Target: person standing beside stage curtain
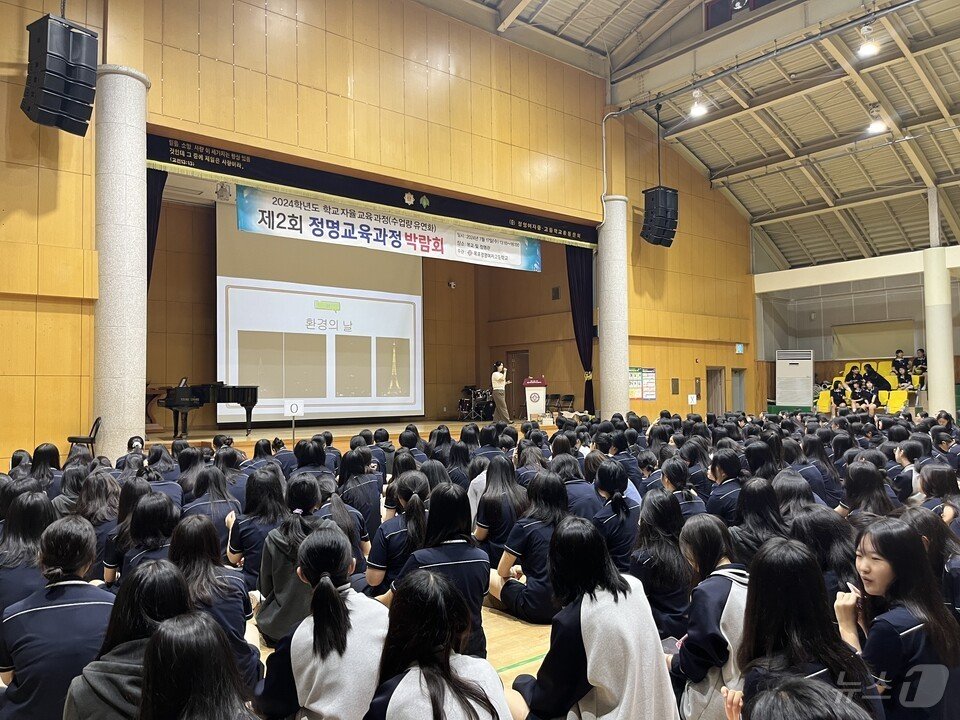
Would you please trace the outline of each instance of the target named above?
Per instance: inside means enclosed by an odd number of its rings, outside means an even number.
[[[509,423],[510,419],[505,399],[505,386],[511,382],[506,379],[506,368],[502,362],[498,361],[494,363],[491,379],[493,397],[495,404],[495,409],[494,422],[503,421]]]

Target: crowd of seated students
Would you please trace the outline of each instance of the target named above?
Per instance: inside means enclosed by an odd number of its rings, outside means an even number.
[[[133,438],[115,464],[76,445],[62,462],[55,444],[15,452],[0,485],[0,718],[239,720],[249,718],[617,718],[941,720],[960,714],[960,443],[960,430],[947,412],[935,417],[879,414],[682,417],[663,411],[654,423],[633,413],[583,425],[561,418],[549,431],[534,423],[465,425],[457,438],[443,425],[424,438],[411,424],[392,442],[387,430],[361,431],[342,455],[325,432],[286,448],[279,439],[257,441],[249,459],[224,435],[208,451],[177,440],[171,450]],[[488,661],[482,609],[487,604],[531,624],[551,625],[550,647],[536,676],[521,676],[506,689]],[[272,653],[264,666],[244,635],[251,617]]]
[[[881,393],[888,393],[894,390],[909,391],[926,389],[927,359],[923,348],[919,348],[913,358],[905,357],[903,349],[897,349],[894,358],[890,361],[889,374],[883,374],[870,363],[864,363],[862,368],[856,364],[849,365],[845,375],[815,388],[817,396],[823,390],[828,391],[831,411],[836,415],[842,410],[851,410],[855,412],[865,412],[872,416],[885,405],[882,399]]]

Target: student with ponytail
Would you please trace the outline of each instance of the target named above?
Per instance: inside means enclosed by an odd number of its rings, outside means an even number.
[[[501,681],[493,667],[485,660],[460,654],[470,631],[471,613],[455,584],[445,575],[419,570],[409,574],[398,583],[389,614],[389,626],[380,664],[379,685],[363,720],[420,720],[433,717],[448,720],[511,720]]]
[[[376,688],[366,680],[375,676],[387,633],[388,613],[382,604],[350,588],[350,576],[355,572],[355,564],[347,537],[332,521],[321,522],[298,548],[297,576],[311,591],[309,614],[294,631],[283,639],[268,660],[266,676],[257,688],[253,706],[263,716],[269,718],[337,718],[341,720],[360,720],[368,708]]]
[[[366,556],[370,550],[370,539],[366,529],[364,518],[359,511],[348,505],[337,495],[335,482],[332,477],[320,477],[318,481],[320,492],[320,506],[316,513],[317,518],[330,518],[342,530],[349,540],[355,562],[356,587],[362,590],[366,584],[363,574],[366,569]]]
[[[686,462],[679,458],[669,458],[663,464],[662,469],[657,471],[660,475],[660,484],[678,500],[684,520],[692,516],[706,512],[706,506],[703,500],[693,487],[689,483],[689,468]],[[657,488],[657,483],[651,483],[647,492]]]
[[[629,570],[631,554],[635,546],[640,512],[640,504],[626,497],[628,475],[622,464],[611,458],[603,462],[597,470],[595,482],[596,491],[606,503],[593,518],[593,522],[604,538],[614,564],[621,573]]]
[[[369,594],[376,596],[386,593],[398,575],[412,552],[422,547],[426,534],[427,517],[425,504],[430,492],[429,481],[423,473],[415,470],[405,472],[394,481],[400,513],[381,525],[374,537],[367,561],[366,580],[370,588]]]

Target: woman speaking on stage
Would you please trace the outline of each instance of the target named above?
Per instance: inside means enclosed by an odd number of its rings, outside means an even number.
[[[498,361],[494,363],[491,379],[493,397],[495,405],[495,412],[493,420],[498,421],[510,422],[510,418],[505,399],[505,386],[511,382],[506,379],[506,368],[502,362]]]

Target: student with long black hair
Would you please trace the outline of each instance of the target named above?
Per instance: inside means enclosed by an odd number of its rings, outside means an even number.
[[[177,482],[180,474],[180,469],[172,456],[162,444],[156,443],[151,446],[147,456],[146,463],[148,467],[158,472],[162,477],[165,482]]]
[[[744,675],[743,692],[744,701],[749,702],[759,692],[774,686],[780,676],[789,675],[818,679],[844,691],[875,718],[884,718],[878,690],[864,662],[841,638],[834,623],[820,569],[814,554],[799,541],[775,537],[757,552],[751,567],[743,626],[743,635],[738,654],[738,663]]]
[[[724,622],[724,617],[742,619],[746,602],[748,575],[744,565],[732,562],[733,550],[729,531],[721,519],[706,513],[689,518],[680,534],[680,547],[691,566],[696,585],[693,589],[688,613],[689,621],[687,633],[677,653],[665,656],[676,684],[686,684],[680,702],[683,717],[721,718],[724,711],[724,700],[720,693],[721,684],[739,690],[742,683],[742,674],[737,659],[743,632],[742,622]]]
[[[501,455],[492,458],[487,468],[485,489],[480,498],[477,511],[475,536],[479,542],[479,547],[487,553],[492,567],[497,567],[504,550],[504,544],[518,518],[525,512],[529,504],[526,490],[517,483],[513,464],[505,456]]]
[[[506,541],[503,554],[497,568],[490,572],[490,594],[501,602],[508,613],[527,622],[549,624],[559,608],[554,600],[548,572],[550,543],[557,526],[569,513],[565,486],[557,474],[544,470],[532,478],[527,486],[530,506],[521,518],[517,520]],[[520,576],[526,578],[525,583],[519,581]]]
[[[463,441],[458,441],[451,444],[448,460],[447,469],[450,481],[461,486],[466,491],[469,487],[469,479],[467,474],[467,470],[470,463],[470,449]],[[398,473],[394,473],[394,477],[398,477]]]
[[[511,720],[500,678],[490,664],[484,660],[461,653],[471,625],[471,612],[454,582],[444,574],[420,571],[410,573],[398,583],[389,613],[389,624],[380,664],[378,687],[363,720],[418,720],[429,717],[451,720],[477,720],[488,717],[494,720]]]
[[[363,515],[357,510],[345,503],[337,494],[335,481],[329,477],[323,477],[318,480],[320,491],[320,505],[315,514],[318,518],[329,518],[346,534],[351,545],[355,562],[355,575],[353,579],[356,589],[362,590],[367,586],[364,575],[367,567],[366,556],[370,550],[370,537],[367,532]]]
[[[816,434],[805,434],[801,440],[801,451],[808,461],[820,472],[826,497],[821,498],[832,507],[836,507],[843,496],[843,488],[836,467],[830,460],[827,454],[822,441]]]
[[[883,518],[871,524],[860,532],[857,545],[857,568],[861,582],[856,592],[839,593],[835,606],[842,639],[862,655],[875,677],[879,678],[881,692],[887,697],[885,708],[887,720],[923,720],[946,717],[947,708],[956,708],[960,691],[958,680],[960,664],[960,627],[944,603],[931,570],[920,534],[901,519]],[[910,689],[916,681],[915,670],[919,665],[935,665],[946,671],[934,681],[935,686],[925,688],[925,698],[916,698]],[[860,627],[866,628],[866,641],[861,645]]]
[[[254,706],[259,713],[268,718],[292,717],[361,719],[374,696],[375,685],[365,680],[375,677],[387,632],[388,612],[382,604],[350,589],[350,577],[354,574],[355,564],[349,543],[340,529],[331,523],[325,521],[305,539],[298,550],[297,575],[311,590],[310,613],[294,631],[283,639],[268,660],[265,678],[257,687]]]
[[[451,482],[451,478],[446,468],[443,463],[435,459],[431,459],[421,464],[419,470],[427,479],[431,489],[442,483],[446,483]]]
[[[62,478],[59,449],[53,443],[42,443],[34,449],[29,475],[39,481],[43,490],[47,493],[51,500],[60,494]]]
[[[234,662],[226,635],[214,619],[207,613],[195,612],[176,616],[162,622],[150,638],[145,651],[139,720],[256,720],[245,706],[248,694]]]
[[[145,467],[139,471],[138,476],[148,481],[154,492],[160,492],[168,495],[175,504],[179,507],[183,507],[183,492],[179,483],[172,480],[165,480],[159,471],[151,467]]]
[[[925,508],[907,508],[899,517],[918,532],[922,537],[935,581],[940,581],[945,604],[953,611],[954,616],[960,620],[960,539],[931,511]]]
[[[710,460],[708,477],[713,485],[706,503],[706,511],[719,517],[729,526],[736,525],[740,518],[738,511],[738,501],[741,490],[741,481],[742,469],[738,455],[733,449],[717,449]]]
[[[325,522],[312,514],[320,507],[321,494],[318,479],[308,474],[291,477],[286,489],[286,503],[289,513],[277,528],[269,532],[263,546],[260,574],[258,580],[258,589],[264,599],[256,610],[256,623],[267,647],[275,647],[280,640],[295,629],[300,622],[309,614],[310,592],[299,580],[296,573],[298,551],[301,544],[319,524]]]
[[[626,497],[626,493],[629,481],[628,475],[622,464],[612,459],[604,461],[598,469],[594,483],[597,494],[604,500],[604,505],[594,516],[592,520],[604,538],[614,564],[620,572],[626,572],[630,565],[630,557],[636,542],[637,528],[640,512],[640,504]]]
[[[41,537],[44,530],[58,518],[49,497],[44,492],[36,491],[21,494],[14,498],[8,509],[8,516],[0,543],[0,616],[8,606],[22,600],[46,584],[39,566],[39,554]]]
[[[582,470],[577,460],[570,455],[563,454],[553,457],[549,464],[549,470],[559,476],[565,485],[567,492],[569,512],[574,515],[590,520],[603,508],[604,501],[598,494],[594,483],[589,483],[584,480]]]
[[[521,486],[526,487],[535,475],[543,470],[547,468],[547,462],[544,458],[541,449],[529,441],[521,441],[516,457],[517,473],[517,481]]]
[[[679,539],[684,522],[684,518],[677,497],[664,489],[653,489],[646,494],[640,513],[636,547],[630,562],[630,574],[639,579],[650,604],[651,610],[661,638],[673,637],[680,638],[686,634],[688,621],[687,614],[691,581],[690,566],[680,550]]]
[[[380,502],[383,488],[383,478],[381,473],[374,471],[371,465],[372,456],[368,448],[361,447],[349,451],[343,456],[338,477],[338,492],[345,503],[360,512],[364,518],[367,535],[373,537],[382,522]]]
[[[279,463],[274,459],[271,441],[265,438],[260,438],[254,445],[253,454],[252,458],[245,460],[241,463],[241,469],[248,477],[263,467],[268,463],[275,463],[279,468]]]
[[[116,581],[116,575],[126,551],[134,545],[130,535],[130,527],[133,511],[139,501],[143,496],[152,493],[149,483],[139,478],[135,478],[121,486],[118,503],[117,527],[108,533],[105,545],[103,559],[103,578],[108,585]]]
[[[96,559],[86,579],[103,579],[105,550],[109,536],[116,530],[118,522],[118,511],[120,488],[117,482],[109,472],[104,469],[97,469],[89,475],[81,487],[75,512],[79,516],[88,520],[94,527],[97,539]]]
[[[231,513],[241,514],[242,510],[241,502],[228,490],[226,476],[217,466],[206,466],[198,473],[194,489],[196,496],[195,500],[183,508],[183,516],[204,515],[210,518],[217,532],[221,548],[221,553],[225,558],[227,549],[229,531],[225,518]],[[232,452],[232,448],[226,448]]]
[[[935,512],[946,524],[951,525],[960,515],[960,488],[958,484],[956,471],[948,465],[933,462],[925,465],[920,469],[918,481],[920,493],[920,505]]]
[[[779,503],[771,482],[763,478],[749,478],[743,484],[739,497],[737,511],[741,519],[741,523],[731,528],[730,533],[735,561],[748,567],[753,557],[763,544],[774,537],[787,537],[787,529],[779,510]]]
[[[689,468],[686,462],[679,458],[666,459],[661,469],[656,472],[660,475],[659,485],[670,493],[678,500],[684,519],[694,515],[706,512],[706,505],[701,497],[689,483]],[[647,486],[647,493],[657,488],[658,483],[652,483]]]
[[[118,587],[122,584],[124,575],[129,573],[141,563],[149,560],[164,559],[168,557],[171,537],[181,517],[181,511],[166,494],[152,492],[141,497],[131,512],[128,532],[129,536],[129,545],[118,565],[114,563],[114,559],[108,556],[104,560],[104,579],[109,584],[115,582]]]
[[[761,477],[771,480],[783,469],[782,464],[775,459],[773,451],[767,443],[755,440],[746,444],[744,450],[749,468],[749,475],[755,477]]]
[[[229,494],[242,506],[245,501],[245,490],[248,477],[241,468],[243,457],[240,451],[230,446],[224,446],[217,451],[214,457],[214,466],[220,470],[223,474]]]
[[[550,576],[558,602],[562,607],[553,620],[550,648],[535,678],[527,675],[518,676],[508,697],[514,718],[599,717],[626,720],[630,718],[678,718],[677,707],[666,666],[662,661],[659,638],[643,589],[634,577],[619,575],[610,557],[602,537],[593,524],[581,518],[568,517],[559,524],[552,540],[550,552]]]
[[[413,469],[404,473],[390,483],[396,486],[397,499],[399,512],[381,525],[373,539],[367,560],[366,579],[372,597],[386,593],[402,569],[411,553],[422,546],[426,535],[426,502],[431,491],[426,475]]]
[[[171,539],[169,558],[181,571],[187,583],[193,608],[209,613],[226,633],[240,673],[247,686],[252,689],[262,676],[263,667],[259,660],[259,650],[245,641],[246,622],[253,616],[250,598],[241,572],[222,566],[218,535],[210,519],[202,514],[183,518],[176,528]]]
[[[470,612],[470,634],[463,649],[464,653],[478,657],[486,657],[486,638],[483,630],[481,608],[489,587],[490,576],[489,555],[475,546],[471,531],[469,501],[463,489],[451,483],[439,486],[430,493],[430,505],[423,547],[412,552],[389,592],[380,598],[388,606],[392,601],[394,591],[403,578],[419,569],[425,569],[448,576],[462,594]]]
[[[64,708],[63,720],[138,720],[141,695],[144,657],[148,641],[162,621],[192,611],[187,584],[178,568],[166,559],[145,562],[131,573],[116,597],[102,645],[97,656],[70,685]]]
[[[238,566],[243,561],[242,572],[248,591],[256,590],[259,576],[264,542],[269,533],[280,525],[289,512],[284,501],[283,490],[280,477],[266,468],[261,468],[251,473],[246,486],[244,514],[239,516],[233,511],[225,517],[225,523],[229,531],[227,547],[227,557],[231,563]]]
[[[195,486],[198,474],[205,467],[201,448],[187,447],[180,452],[178,463],[180,470],[178,482],[182,490],[184,506],[190,503],[196,498]]]
[[[53,498],[54,508],[60,518],[74,513],[80,489],[88,473],[87,466],[78,464],[66,467],[63,472],[61,480],[60,494]]]
[[[0,626],[0,678],[7,687],[0,701],[0,719],[45,719],[62,717],[65,698],[70,683],[97,654],[104,637],[114,600],[113,594],[82,580],[94,561],[96,542],[94,530],[87,520],[73,515],[51,523],[43,532],[40,542],[39,564],[47,585],[4,609]]]
[[[835,510],[841,515],[845,517],[864,513],[881,516],[886,515],[892,511],[894,507],[885,490],[885,484],[880,470],[871,463],[858,461],[850,464],[846,469],[846,479],[844,483],[845,497]]]
[[[825,584],[828,602],[832,608],[838,592],[846,592],[849,583],[856,583],[857,579],[855,563],[855,532],[852,526],[837,513],[822,506],[815,505],[803,509],[794,516],[790,531],[792,537],[806,544],[815,555]]]
[[[707,469],[710,465],[710,458],[706,441],[702,438],[692,437],[679,448],[678,456],[689,465],[689,481],[704,501],[709,497],[712,488],[711,483],[707,475]]]

